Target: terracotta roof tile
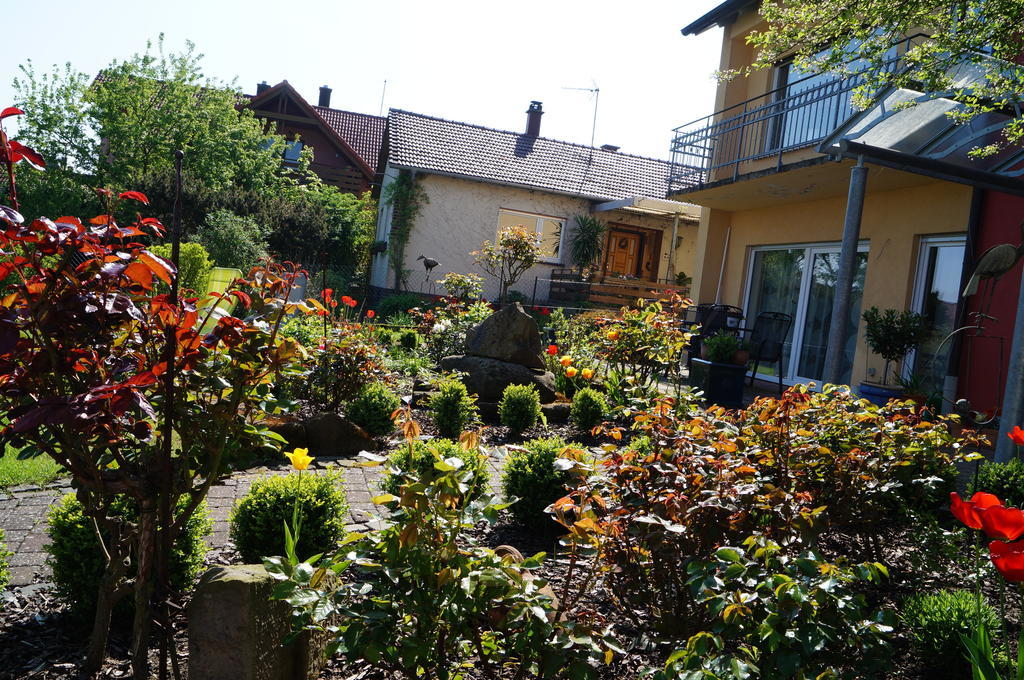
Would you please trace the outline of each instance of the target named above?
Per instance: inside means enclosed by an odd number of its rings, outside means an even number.
[[[442,119],[392,108],[388,117],[389,162],[393,165],[462,176],[485,181],[531,187],[601,200],[614,200],[631,197],[665,198],[669,191],[670,162],[555,140]]]
[[[385,117],[359,113],[318,106],[312,106],[335,131],[340,136],[355,150],[371,169],[377,167],[386,121]]]

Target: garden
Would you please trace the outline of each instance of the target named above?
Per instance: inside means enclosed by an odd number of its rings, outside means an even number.
[[[181,241],[181,201],[168,218],[146,217],[149,195],[126,186],[98,191],[99,215],[45,217],[17,196],[15,167],[47,165],[41,153],[1,136],[10,205],[0,206],[0,375],[6,488],[64,480],[45,511],[48,581],[5,590],[0,602],[0,677],[212,677],[219,653],[247,677],[278,677],[280,650],[303,648],[306,668],[325,678],[1021,678],[1024,668],[1019,583],[1024,574],[1024,463],[985,463],[986,441],[968,426],[909,400],[872,405],[843,386],[798,386],[735,410],[704,404],[685,378],[691,301],[672,295],[616,310],[567,310],[480,299],[480,277],[472,272],[447,274],[440,298],[397,293],[369,302],[354,284],[260,252],[225,289],[208,292],[209,251]],[[531,233],[514,227],[480,248],[477,262],[507,290],[540,248]],[[247,588],[243,606],[216,604],[217,585],[230,577]],[[244,628],[252,655],[215,645]],[[0,547],[0,586],[20,557]],[[274,625],[255,625],[244,612],[272,612]]]

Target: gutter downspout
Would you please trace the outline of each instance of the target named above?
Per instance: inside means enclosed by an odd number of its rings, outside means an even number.
[[[674,214],[671,240],[669,248],[669,267],[668,269],[670,281],[674,281],[676,276],[676,246],[678,233],[679,217],[679,213],[678,212]]]

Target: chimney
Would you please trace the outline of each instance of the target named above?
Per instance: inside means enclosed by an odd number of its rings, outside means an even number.
[[[542,102],[538,101],[531,101],[527,113],[527,125],[525,134],[534,137],[539,136],[541,121],[541,117],[544,113],[542,109]]]
[[[608,144],[603,144],[600,148],[601,150],[611,152],[618,152],[621,147],[616,145]]]
[[[267,90],[270,89],[270,85],[265,80],[257,84],[256,93],[257,95],[261,94]]]
[[[330,102],[332,89],[325,85],[319,88],[319,101],[318,105],[321,107],[330,108]]]

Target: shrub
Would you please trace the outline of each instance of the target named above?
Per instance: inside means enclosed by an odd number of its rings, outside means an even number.
[[[555,437],[534,439],[524,443],[523,447],[510,449],[502,475],[502,488],[504,497],[509,500],[518,499],[509,509],[515,522],[531,527],[551,527],[553,523],[544,510],[568,492],[566,486],[571,480],[569,472],[555,467],[555,462],[560,456],[578,458],[584,455],[579,444],[568,444],[562,439]]]
[[[603,394],[592,388],[587,387],[580,390],[574,395],[570,412],[570,420],[581,429],[589,430],[602,422],[608,410],[607,402]]]
[[[203,296],[207,293],[211,269],[213,265],[206,250],[201,244],[184,242],[180,244],[178,269],[179,279],[179,287],[183,292],[187,290],[192,291],[198,295]],[[172,247],[169,243],[153,246],[150,250],[156,254],[169,260],[171,257]]]
[[[386,320],[398,314],[402,314],[407,312],[411,309],[424,306],[424,299],[418,295],[410,293],[403,293],[388,296],[381,299],[376,305],[375,310],[377,314],[382,320]]]
[[[209,214],[195,233],[195,239],[205,247],[214,263],[221,267],[236,268],[246,272],[263,258],[267,256],[266,231],[253,219],[237,215],[227,210],[218,210]]]
[[[348,406],[347,415],[352,422],[362,427],[372,436],[381,436],[389,434],[394,431],[395,426],[391,415],[401,406],[401,399],[383,383],[375,382],[364,387]]]
[[[473,499],[486,491],[490,476],[486,463],[486,457],[476,449],[467,450],[463,446],[448,439],[438,438],[426,442],[416,441],[411,445],[405,444],[396,449],[388,458],[389,469],[381,483],[382,490],[393,494],[397,494],[407,475],[426,482],[441,474],[435,466],[436,462],[455,457],[462,461],[465,469],[471,472],[471,482],[468,497]]]
[[[402,330],[399,336],[399,344],[404,348],[408,350],[414,350],[418,347],[420,340],[420,335],[416,330],[412,329]]]
[[[462,274],[454,272],[449,272],[441,279],[436,282],[451,296],[460,299],[476,299],[480,297],[482,293],[482,277],[474,274]]]
[[[246,495],[238,501],[232,511],[230,522],[230,535],[245,563],[259,563],[263,557],[285,554],[283,524],[290,521],[297,501],[300,526],[297,553],[305,557],[334,550],[344,533],[348,506],[339,471],[323,474],[294,474],[266,477],[256,480]]]
[[[4,542],[5,536],[3,529],[0,529],[0,591],[2,591],[10,580],[11,576],[8,563],[8,558],[14,554],[8,551]]]
[[[993,608],[982,600],[980,612],[976,594],[966,590],[940,590],[935,592],[913,594],[903,602],[900,617],[909,638],[921,656],[930,667],[944,676],[957,678],[970,677],[970,667],[964,656],[964,648],[960,636],[971,637],[977,623],[984,623],[989,631],[997,630],[998,618]]]
[[[104,554],[95,534],[93,520],[83,513],[84,508],[72,492],[49,509],[47,532],[50,539],[48,563],[52,570],[57,595],[70,606],[72,613],[77,617],[91,616],[95,607],[98,589],[105,566]],[[176,590],[190,589],[202,568],[207,548],[204,539],[210,532],[212,525],[205,500],[187,521],[173,548],[169,564],[170,583]],[[128,498],[121,496],[111,504],[112,514],[130,521],[137,520],[137,508]],[[178,504],[178,510],[184,509],[188,502],[183,497]],[[103,528],[104,541],[109,539],[109,533]],[[133,561],[129,576],[135,572]]]
[[[468,394],[465,385],[457,379],[447,379],[437,385],[436,392],[431,398],[429,404],[433,419],[440,435],[452,439],[458,437],[465,428],[477,419],[476,397]]]
[[[376,343],[343,328],[331,330],[331,334],[324,346],[316,355],[316,360],[308,378],[304,382],[307,397],[322,407],[336,409],[343,402],[354,398],[364,386],[385,376],[379,349]]]
[[[324,331],[324,317],[309,315],[295,315],[284,318],[280,331],[285,337],[293,338],[308,349],[315,351],[325,336]],[[328,332],[330,332],[330,324],[328,324]]]
[[[506,386],[499,404],[499,414],[500,422],[516,433],[520,433],[536,424],[542,417],[539,394],[535,386],[531,385],[513,385]]]
[[[1024,460],[1015,458],[1005,463],[983,462],[980,466],[976,480],[971,482],[971,492],[984,491],[998,496],[1006,506],[1024,507]]]
[[[542,565],[543,553],[522,561],[480,545],[474,526],[497,519],[500,508],[488,493],[469,506],[450,503],[453,493],[473,483],[473,471],[452,466],[420,484],[406,486],[399,498],[380,499],[387,513],[384,528],[354,536],[344,551],[321,565],[300,564],[277,558],[267,561],[267,570],[281,582],[274,592],[291,605],[297,626],[323,631],[329,652],[369,668],[370,677],[412,677],[465,678],[469,667],[486,670],[480,677],[597,679],[600,665],[608,663],[622,649],[609,638],[601,616],[578,615],[574,606],[587,587],[583,579],[575,579],[572,587],[559,590],[565,601],[559,604],[545,581],[529,572]],[[318,566],[346,577],[310,582]]]

